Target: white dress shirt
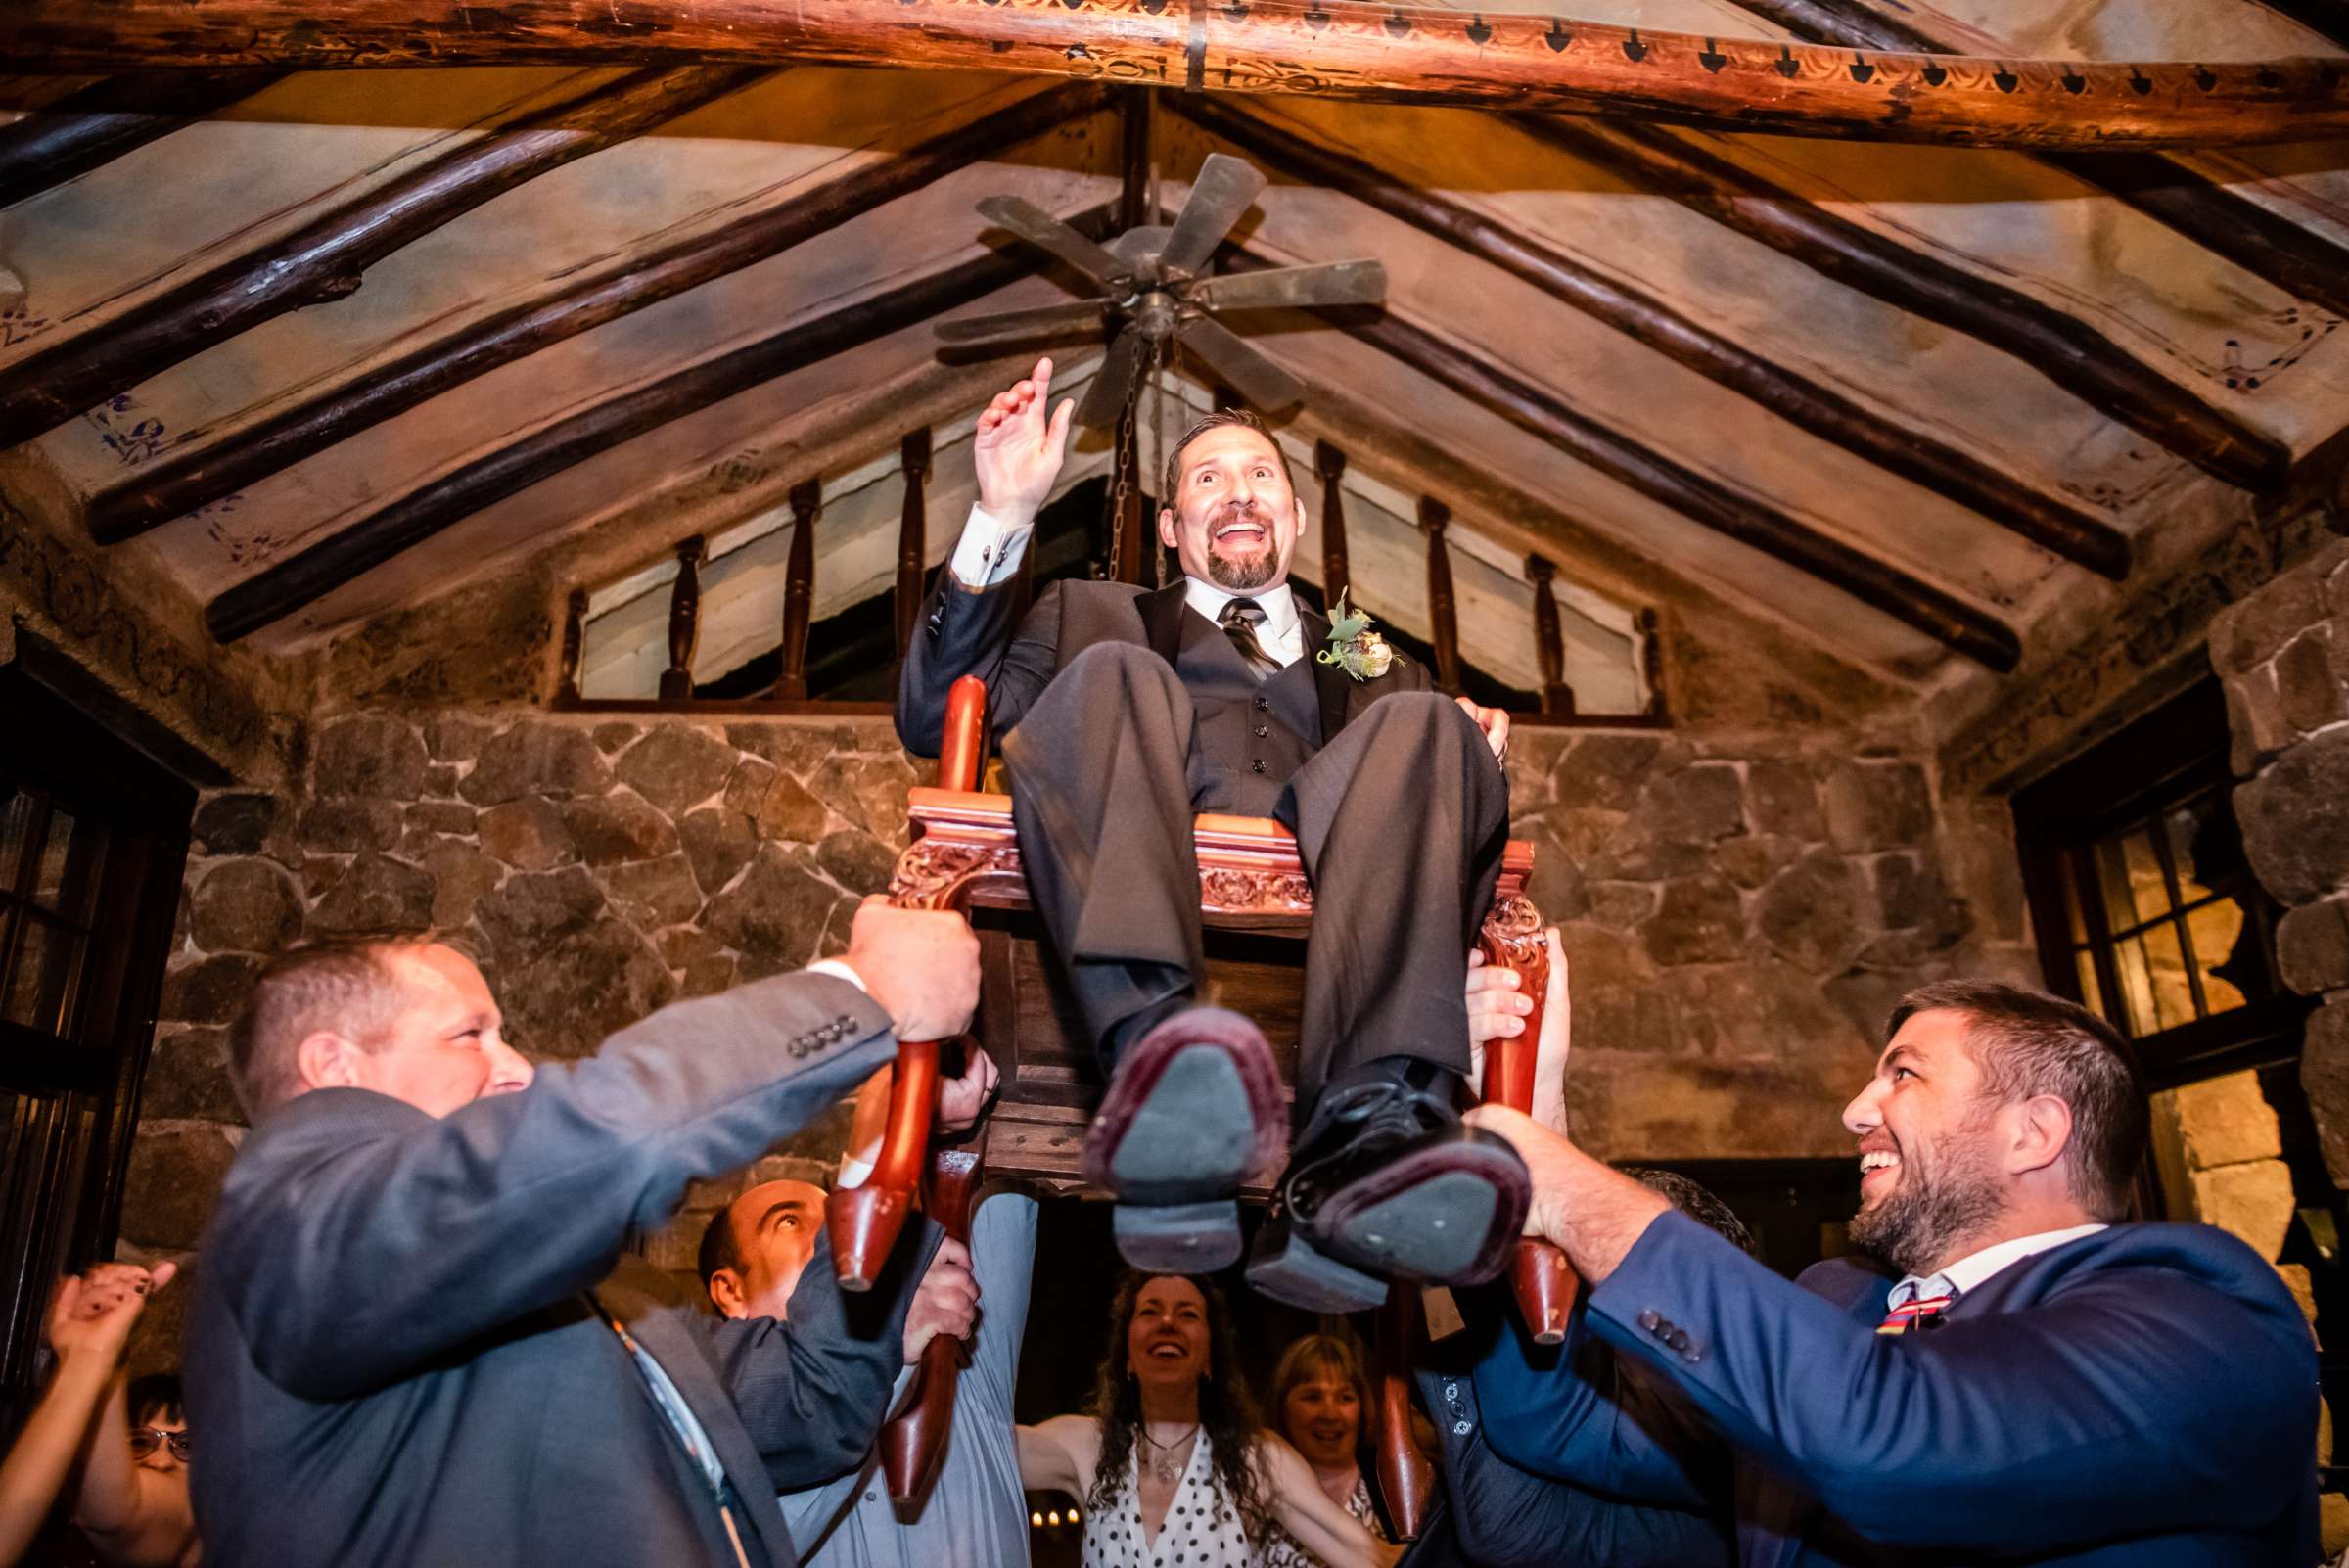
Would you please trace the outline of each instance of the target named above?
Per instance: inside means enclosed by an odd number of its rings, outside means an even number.
[[[1006,522],[975,504],[949,563],[955,579],[968,588],[981,589],[1001,585],[1016,574],[1034,530],[1033,520],[1023,523]],[[1305,654],[1301,617],[1286,580],[1249,594],[1266,612],[1266,620],[1257,629],[1258,640],[1267,654],[1284,667],[1295,663]],[[1213,623],[1227,604],[1239,595],[1185,575],[1186,603]]]
[[[1928,1300],[1943,1296],[1958,1297],[1987,1281],[1998,1272],[2029,1257],[2107,1228],[2107,1224],[2096,1222],[2011,1239],[1983,1248],[1952,1264],[1932,1276],[1908,1275],[1895,1284],[1887,1301],[1887,1312],[1918,1299]]]

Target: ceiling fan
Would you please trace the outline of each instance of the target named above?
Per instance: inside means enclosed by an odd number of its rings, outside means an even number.
[[[1215,318],[1219,312],[1383,303],[1387,280],[1381,263],[1364,259],[1273,268],[1218,276],[1202,275],[1218,247],[1265,188],[1265,176],[1244,161],[1219,153],[1207,157],[1173,226],[1137,226],[1100,245],[1022,198],[996,195],[977,204],[982,215],[1070,264],[1103,290],[1097,298],[936,323],[940,338],[954,345],[981,345],[1100,333],[1112,320],[1119,324],[1104,360],[1075,418],[1095,429],[1114,424],[1139,385],[1139,372],[1174,341],[1188,348],[1250,405],[1268,412],[1300,402],[1306,386]]]

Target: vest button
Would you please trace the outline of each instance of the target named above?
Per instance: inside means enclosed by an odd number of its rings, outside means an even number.
[[[1254,734],[1259,738],[1264,738],[1268,736],[1268,727],[1262,724],[1254,726]]]
[[[1251,771],[1261,776],[1267,772],[1267,764],[1263,759],[1256,759],[1251,761]]]
[[[1258,712],[1268,712],[1270,708],[1269,700],[1260,695],[1254,699],[1254,706]]]

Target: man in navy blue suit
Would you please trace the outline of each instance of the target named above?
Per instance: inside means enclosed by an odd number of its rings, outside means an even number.
[[[1732,1520],[1746,1568],[1831,1568],[1999,1560],[2165,1568],[2211,1563],[2308,1566],[2319,1559],[2314,1458],[2319,1401],[2314,1344],[2294,1302],[2267,1261],[2209,1226],[2121,1222],[2147,1135],[2146,1100],[2125,1044],[2098,1017],[2052,996],[1994,983],[1947,982],[1913,992],[1895,1012],[1874,1077],[1844,1112],[1863,1165],[1862,1202],[1850,1234],[1868,1260],[1833,1259],[1790,1284],[1641,1186],[1523,1115],[1488,1106],[1470,1114],[1524,1154],[1536,1189],[1529,1228],[1563,1247],[1589,1288],[1577,1325],[1624,1353],[1617,1387],[1594,1390],[1577,1378],[1572,1338],[1550,1361],[1488,1358],[1474,1380],[1489,1440],[1509,1462],[1618,1498],[1679,1504],[1701,1496]],[[1640,1386],[1675,1394],[1694,1417],[1654,1417]]]

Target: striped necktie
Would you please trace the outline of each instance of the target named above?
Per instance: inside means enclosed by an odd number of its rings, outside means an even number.
[[[1254,598],[1235,598],[1227,603],[1219,618],[1220,623],[1257,680],[1261,682],[1284,668],[1261,645],[1255,630],[1267,620],[1267,612]]]
[[[1892,1308],[1876,1331],[1881,1334],[1899,1334],[1939,1325],[1941,1315],[1958,1299],[1954,1293],[1928,1297],[1916,1297]]]

